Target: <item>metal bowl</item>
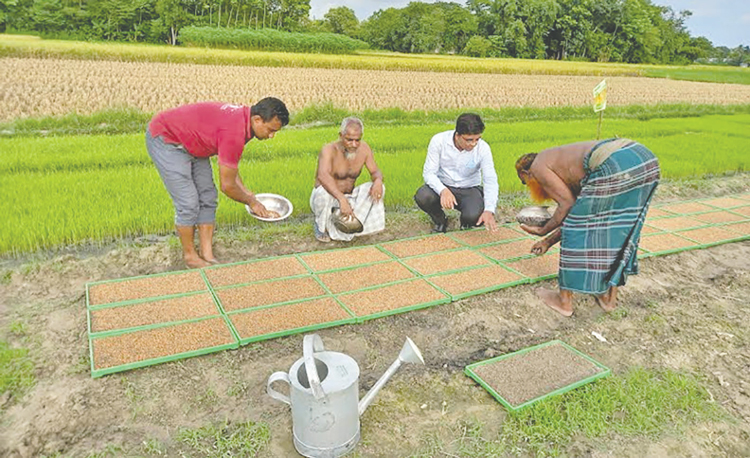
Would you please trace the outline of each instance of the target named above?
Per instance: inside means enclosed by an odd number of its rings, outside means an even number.
[[[256,219],[266,222],[274,222],[281,221],[290,216],[293,211],[293,206],[291,202],[283,196],[275,194],[265,193],[263,194],[255,194],[256,199],[270,211],[274,211],[280,215],[279,217],[273,217],[267,218],[261,217],[253,213],[249,205],[245,205],[247,212]]]
[[[355,216],[351,215],[347,217],[342,216],[340,209],[336,209],[331,216],[331,220],[336,228],[341,232],[346,234],[350,234],[359,233],[363,231],[363,225],[359,219]]]
[[[550,214],[547,206],[529,206],[520,210],[516,216],[516,220],[520,223],[532,226],[542,227],[551,219],[552,215]]]

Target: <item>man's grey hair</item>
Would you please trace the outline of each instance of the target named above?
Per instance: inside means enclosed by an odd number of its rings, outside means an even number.
[[[363,123],[359,118],[355,117],[348,117],[343,120],[341,124],[339,133],[343,135],[351,125],[355,125],[359,128],[361,133],[364,134],[364,127]]]

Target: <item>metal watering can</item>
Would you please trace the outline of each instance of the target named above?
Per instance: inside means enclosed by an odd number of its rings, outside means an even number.
[[[302,456],[318,458],[335,458],[350,452],[360,440],[360,417],[370,404],[378,392],[403,363],[425,363],[418,348],[408,336],[398,357],[364,397],[359,401],[359,367],[354,359],[343,353],[325,351],[321,338],[316,334],[309,334],[303,338],[303,356],[292,365],[289,372],[275,372],[268,379],[267,392],[273,398],[291,406],[293,421],[293,438],[295,447]],[[285,395],[274,390],[271,385],[278,381],[283,381],[290,385],[290,396]]]

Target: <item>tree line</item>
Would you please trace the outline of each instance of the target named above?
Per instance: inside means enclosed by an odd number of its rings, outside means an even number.
[[[449,2],[426,3],[412,2],[405,7],[380,10],[361,22],[352,9],[344,6],[330,9],[320,20],[309,19],[310,0],[0,0],[0,30],[28,31],[52,37],[92,40],[108,40],[178,44],[180,29],[188,26],[251,29],[271,28],[295,32],[331,32],[366,41],[373,48],[408,53],[431,53],[462,54],[478,57],[504,57],[639,63],[684,64],[700,61],[739,65],[750,61],[750,50],[746,45],[735,48],[715,47],[707,38],[690,36],[685,24],[691,13],[657,5],[648,0],[468,0],[466,6]]]

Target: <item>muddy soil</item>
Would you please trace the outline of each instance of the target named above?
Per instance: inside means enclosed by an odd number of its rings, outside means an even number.
[[[566,319],[544,306],[534,293],[537,287],[556,287],[555,281],[515,287],[405,314],[318,331],[327,348],[350,355],[361,365],[360,394],[368,390],[396,357],[407,335],[412,338],[422,351],[427,366],[402,366],[362,418],[362,438],[355,457],[407,457],[424,449],[426,442],[439,440],[447,445],[461,437],[456,426],[465,421],[479,422],[488,438],[498,431],[507,412],[482,389],[461,372],[467,364],[549,340],[562,339],[621,374],[632,366],[673,369],[697,375],[731,420],[692,425],[687,432],[666,434],[657,439],[610,437],[597,441],[576,438],[566,453],[573,456],[750,456],[750,301],[750,241],[641,261],[641,275],[632,278],[621,292],[619,312],[606,314],[590,298],[577,296],[575,316]],[[87,282],[182,269],[178,248],[171,238],[156,238],[91,249],[74,249],[68,253],[2,261],[3,281],[0,286],[0,338],[29,349],[36,364],[37,385],[21,399],[0,399],[0,457],[83,456],[114,447],[124,450],[114,455],[149,456],[143,443],[158,440],[169,451],[179,427],[196,428],[219,422],[265,421],[270,425],[271,442],[260,455],[266,457],[296,456],[291,439],[291,417],[288,407],[265,395],[265,382],[273,371],[287,370],[301,354],[301,335],[265,341],[234,350],[92,379],[89,373],[84,287]],[[330,248],[313,240],[311,234],[283,233],[273,240],[247,241],[247,237],[229,232],[218,236],[216,253],[227,262]],[[663,201],[750,191],[750,174],[735,177],[663,185],[658,198]],[[423,234],[430,230],[425,218],[417,212],[394,213],[385,232],[357,243],[366,244]],[[24,332],[9,332],[11,324],[23,323]],[[513,209],[506,209],[498,218],[509,219]],[[606,337],[606,343],[594,338],[592,330]],[[441,456],[452,456],[449,446]]]

